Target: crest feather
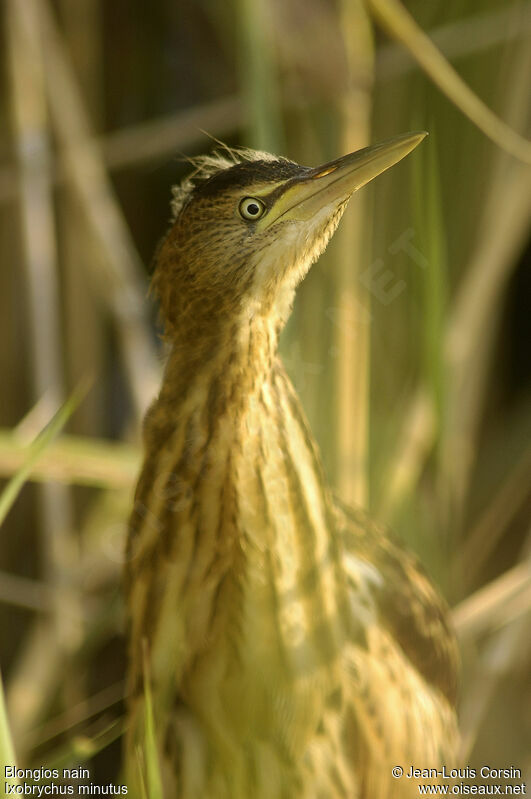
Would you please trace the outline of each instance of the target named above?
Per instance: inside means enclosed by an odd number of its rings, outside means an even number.
[[[172,220],[177,217],[191,192],[199,185],[219,173],[239,163],[257,161],[277,161],[287,160],[263,151],[254,150],[250,148],[232,148],[222,142],[220,147],[209,154],[187,158],[187,160],[194,169],[181,183],[172,187],[172,198],[171,202]]]

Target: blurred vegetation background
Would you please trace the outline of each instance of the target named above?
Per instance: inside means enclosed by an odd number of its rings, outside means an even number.
[[[410,129],[428,129],[430,136],[415,153],[353,199],[335,239],[302,286],[281,349],[320,445],[330,479],[344,499],[364,505],[393,528],[416,550],[451,603],[463,653],[461,704],[464,759],[472,765],[515,766],[531,781],[531,495],[530,313],[529,226],[531,203],[530,147],[511,131],[530,136],[531,2],[522,0],[303,0],[112,0],[3,0],[1,5],[0,198],[0,476],[24,484],[17,498],[4,492],[0,549],[0,656],[10,726],[19,765],[68,765],[91,759],[94,780],[109,781],[119,768],[124,662],[120,581],[125,531],[140,454],[140,418],[157,389],[162,359],[154,310],[146,296],[152,252],[168,225],[170,190],[188,171],[185,157],[212,150],[215,140],[267,149],[311,166]],[[28,465],[32,440],[81,381],[89,384],[61,435],[40,440],[41,459]],[[467,93],[444,58],[476,94]],[[490,116],[478,97],[509,126]]]

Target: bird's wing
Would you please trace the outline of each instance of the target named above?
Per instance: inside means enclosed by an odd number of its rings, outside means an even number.
[[[363,511],[351,508],[338,502],[342,524],[342,537],[346,553],[352,552],[376,570],[381,578],[371,584],[371,593],[378,610],[379,622],[399,645],[410,662],[428,684],[435,688],[454,706],[456,698],[459,659],[455,636],[448,623],[448,607],[427,576],[417,558],[386,530],[368,517]]]
[[[349,698],[345,731],[352,760],[359,779],[360,796],[378,799],[404,799],[418,794],[416,779],[395,779],[393,767],[431,769],[455,766],[459,739],[454,705],[456,691],[458,658],[455,638],[447,623],[447,608],[415,558],[362,512],[337,504],[338,528],[341,535],[354,619],[360,615],[363,635],[355,637],[345,649],[345,665]],[[363,594],[369,585],[369,596]]]

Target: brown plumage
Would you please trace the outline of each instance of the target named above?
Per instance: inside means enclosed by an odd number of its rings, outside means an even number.
[[[380,799],[418,795],[415,780],[392,778],[392,766],[431,768],[452,765],[457,739],[454,705],[457,655],[444,604],[414,558],[364,515],[347,508],[333,497],[322,471],[319,454],[295,392],[277,356],[278,337],[291,308],[295,287],[327,244],[353,191],[408,153],[423,137],[411,134],[313,170],[263,153],[244,151],[203,159],[194,175],[175,193],[173,225],[158,251],[153,285],[161,305],[169,351],[161,392],[147,414],[144,428],[145,457],[130,524],[126,577],[130,643],[129,712],[126,757],[132,787],[138,772],[136,751],[144,739],[143,662],[147,654],[160,765],[167,799]]]

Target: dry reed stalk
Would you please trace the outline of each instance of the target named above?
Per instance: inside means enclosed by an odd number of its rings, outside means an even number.
[[[528,446],[524,452],[507,475],[490,501],[482,511],[470,530],[461,550],[459,561],[467,565],[466,574],[466,579],[469,584],[476,580],[486,562],[502,539],[508,527],[525,502],[529,495],[529,474],[531,474],[531,447]]]
[[[264,0],[238,0],[240,63],[239,78],[245,117],[248,121],[248,138],[251,146],[281,154],[285,149],[283,127],[280,106],[280,96],[273,44],[273,20],[270,4]]]
[[[92,718],[120,703],[124,697],[124,685],[121,681],[108,686],[84,699],[71,708],[68,713],[64,713],[54,717],[47,721],[32,735],[31,744],[32,748],[39,747],[67,733],[72,733],[74,727],[85,724]]]
[[[336,304],[345,323],[334,325],[334,350],[336,354],[333,395],[336,400],[334,442],[333,449],[336,454],[337,491],[346,502],[367,506],[368,499],[368,477],[370,350],[370,324],[357,324],[360,307],[369,313],[370,295],[358,278],[363,267],[367,252],[366,230],[368,222],[366,196],[358,195],[351,200],[350,207],[336,236],[337,267],[335,284]],[[371,25],[362,1],[341,3],[340,12],[349,72],[348,86],[340,100],[341,133],[339,151],[345,153],[357,150],[367,145],[370,137],[371,98],[374,66],[374,56]]]
[[[417,484],[434,443],[437,429],[434,408],[430,398],[424,389],[419,389],[412,400],[397,443],[395,452],[390,457],[388,463],[388,475],[385,481],[386,488],[379,506],[376,511],[378,518],[387,522],[391,521],[406,498]]]
[[[526,163],[531,163],[531,142],[527,141],[495,114],[491,110],[466,84],[433,43],[428,35],[419,27],[399,0],[367,0],[368,7],[381,25],[386,29],[391,36],[403,44],[425,72],[439,88],[479,129],[502,149]]]
[[[462,753],[464,763],[468,759],[484,722],[487,712],[503,678],[508,676],[518,664],[528,664],[531,656],[531,644],[529,638],[529,620],[531,613],[531,562],[529,556],[531,535],[528,540],[528,556],[522,563],[469,599],[457,610],[456,621],[458,630],[469,632],[482,621],[484,629],[493,631],[477,657],[473,681],[469,681],[461,709]]]
[[[107,170],[114,171],[172,157],[178,152],[197,149],[204,139],[204,131],[221,140],[248,124],[239,95],[234,94],[196,105],[159,118],[130,125],[94,138]],[[513,8],[473,15],[466,19],[439,26],[427,33],[447,59],[455,59],[481,53],[488,49],[523,38],[531,32],[531,4],[522,10],[522,17],[518,26],[508,29],[507,24],[514,12]],[[410,55],[401,45],[389,44],[379,48],[375,62],[375,79],[377,83],[396,79],[418,68]],[[18,182],[15,170],[8,165],[0,168],[0,204],[17,197]],[[54,160],[52,164],[52,176],[54,183],[63,183],[68,177],[61,163]],[[65,7],[72,8],[70,1],[66,0]]]
[[[425,32],[447,60],[455,60],[479,54],[496,47],[518,41],[531,33],[531,5],[528,1],[518,9],[518,25],[511,25],[518,8],[514,4],[494,10],[487,10],[437,26]],[[418,68],[411,54],[399,44],[388,44],[379,48],[376,63],[376,81],[395,80]]]
[[[486,213],[477,244],[465,277],[454,301],[446,329],[445,340],[446,357],[452,369],[449,418],[453,420],[451,437],[443,442],[446,452],[447,478],[453,481],[452,493],[458,508],[462,508],[473,462],[473,437],[479,417],[478,402],[482,399],[487,367],[492,350],[492,341],[488,331],[494,332],[495,309],[516,258],[525,241],[531,209],[531,187],[523,169],[514,174],[508,173],[493,195],[491,207]],[[412,400],[394,455],[389,460],[388,476],[384,482],[390,489],[379,512],[386,520],[391,519],[406,495],[412,490],[430,452],[434,438],[434,426],[427,421],[423,392],[420,388]]]
[[[82,79],[82,91],[88,115],[97,128],[101,127],[104,108],[103,98],[105,81],[104,70],[105,57],[103,39],[101,35],[104,19],[104,13],[103,8],[99,0],[78,0],[74,3],[69,0],[59,0],[58,7],[60,17],[63,23],[63,27],[76,74]]]
[[[45,415],[50,416],[63,400],[63,380],[61,360],[60,302],[57,269],[57,251],[54,227],[54,213],[49,174],[49,151],[50,147],[44,93],[44,65],[35,18],[29,11],[29,5],[12,2],[8,3],[8,51],[11,80],[11,110],[21,188],[19,209],[23,246],[27,299],[27,325],[31,342],[33,389],[35,399],[45,397],[48,404]],[[56,571],[64,555],[66,530],[70,527],[68,493],[48,486],[43,493],[43,512],[45,520],[45,570],[50,581],[55,583]]]
[[[531,573],[528,562],[524,561],[505,572],[500,576],[466,598],[453,611],[453,621],[460,638],[465,642],[476,639],[488,632],[501,628],[515,618],[514,609],[518,606],[518,615],[522,615],[531,610]]]
[[[136,414],[140,417],[153,397],[158,383],[157,363],[147,321],[145,297],[146,289],[142,266],[105,170],[101,155],[94,141],[89,121],[60,35],[57,29],[49,4],[44,0],[27,0],[38,16],[40,29],[47,55],[47,90],[51,116],[71,186],[102,257],[94,262],[93,289],[99,292],[100,300],[108,306],[116,325]]]
[[[448,437],[446,442],[445,463],[446,474],[459,516],[467,491],[475,456],[479,425],[489,367],[493,354],[493,344],[507,284],[527,239],[531,212],[531,184],[529,170],[502,153],[497,153],[490,176],[489,187],[476,236],[476,244],[452,307],[445,343],[445,352],[449,373]],[[512,92],[507,93],[505,113],[517,124],[525,124],[529,108],[528,77],[531,64],[531,49],[522,48],[511,77]]]
[[[526,169],[498,152],[475,236],[476,242],[451,306],[444,336],[444,349],[448,372],[448,402],[446,434],[442,441],[442,461],[445,479],[457,519],[461,516],[474,462],[477,431],[497,326],[496,322],[505,288],[526,239],[531,208],[531,187]],[[390,464],[385,484],[393,488],[385,498],[382,515],[391,520],[397,508],[414,486],[432,448],[435,430],[431,425],[419,425],[419,410],[422,406],[422,388],[410,402],[410,410]],[[512,91],[506,94],[512,105],[504,111],[515,123],[523,126],[529,105],[527,86],[530,52],[522,46],[522,53],[510,76]]]
[[[44,54],[41,47],[38,25],[30,4],[21,4],[13,0],[6,5],[8,38],[8,53],[11,81],[11,111],[18,159],[20,186],[20,213],[28,309],[27,324],[31,341],[33,389],[36,398],[46,396],[53,410],[61,403],[63,388],[59,321],[60,311],[54,217],[49,168],[49,140],[44,89]],[[41,547],[44,577],[53,599],[49,615],[36,621],[35,636],[48,642],[37,658],[25,648],[19,658],[19,669],[29,669],[34,678],[37,672],[48,677],[52,674],[62,653],[71,650],[79,639],[78,599],[77,590],[70,580],[72,548],[72,512],[69,491],[64,485],[44,485],[40,493]],[[35,701],[15,693],[21,701],[17,703],[11,690],[9,696],[15,736],[34,715],[40,698],[28,691]],[[72,615],[64,615],[65,605],[72,609]]]
[[[107,171],[114,171],[168,158],[174,158],[176,154],[193,150],[205,142],[205,132],[217,138],[231,135],[246,124],[246,118],[239,95],[228,95],[213,101],[207,102],[155,119],[138,123],[98,136],[94,135],[90,142],[99,152]],[[11,166],[0,167],[0,204],[15,198],[18,194],[17,174]],[[69,179],[69,172],[63,161],[56,158],[52,163],[52,178],[55,184],[62,184]],[[82,151],[86,145],[82,142],[78,145]]]
[[[103,377],[108,361],[108,342],[107,329],[98,296],[91,290],[90,276],[92,263],[98,259],[98,248],[80,213],[71,191],[58,191],[58,221],[62,258],[65,364],[70,384],[76,385],[86,373]],[[64,35],[76,72],[82,79],[82,91],[92,119],[100,125],[102,108],[103,46],[100,35],[102,10],[97,0],[76,0],[75,5],[68,0],[61,0],[59,8],[63,24]],[[102,380],[98,380],[75,416],[72,428],[87,433],[101,433],[101,410],[105,403],[105,388]]]
[[[55,482],[67,485],[82,485],[108,489],[132,489],[138,470],[140,461],[140,453],[138,448],[126,443],[66,435],[50,445],[33,469],[29,479],[40,482]],[[0,477],[9,477],[19,469],[24,462],[26,454],[26,444],[10,431],[0,430]]]
[[[495,306],[526,237],[529,215],[531,211],[531,188],[524,172],[519,170],[517,175],[507,175],[504,185],[499,185],[494,200],[495,207],[488,212],[475,250],[462,285],[458,291],[446,329],[445,342],[446,357],[453,370],[450,416],[453,421],[452,435],[443,443],[446,451],[447,478],[453,481],[452,493],[458,508],[462,508],[473,462],[474,447],[471,436],[476,432],[479,413],[478,402],[482,399],[487,367],[492,350],[492,340],[487,331],[494,332]],[[423,392],[420,388],[412,401],[394,454],[391,459],[385,484],[391,487],[378,514],[387,520],[392,518],[398,507],[413,488],[431,450],[434,438],[434,426],[427,421]]]

